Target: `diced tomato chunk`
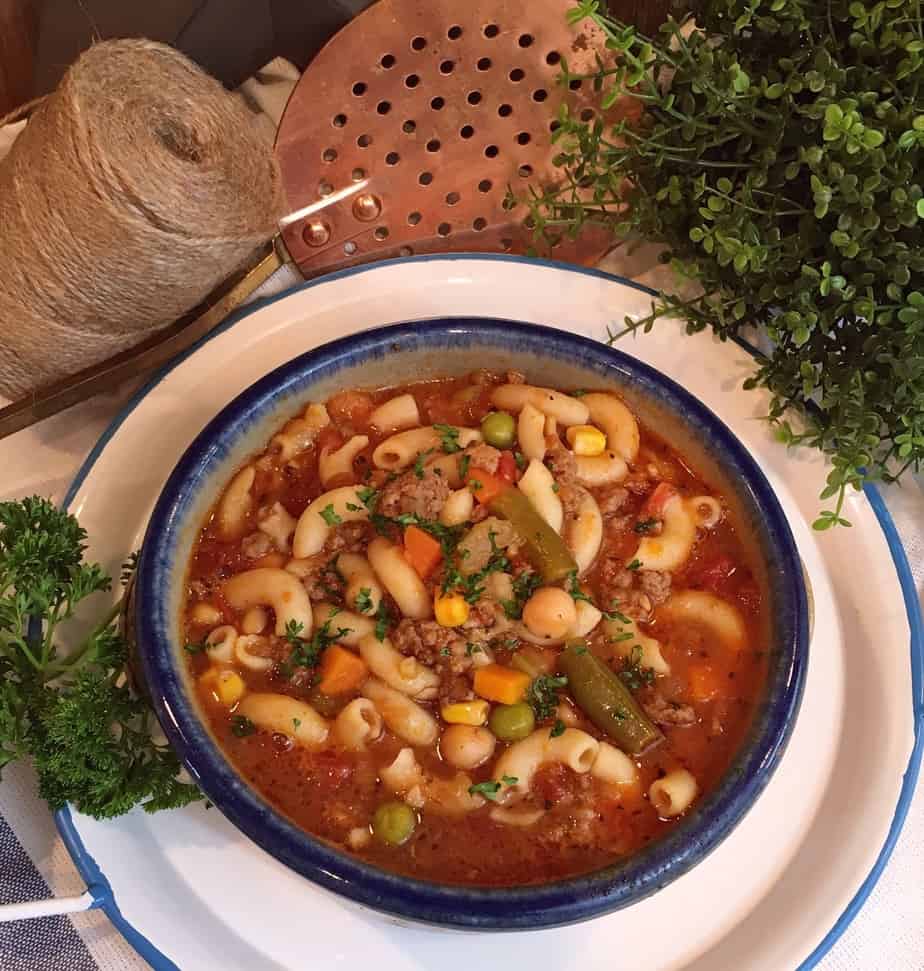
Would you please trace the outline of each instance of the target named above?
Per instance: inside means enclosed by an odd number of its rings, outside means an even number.
[[[517,470],[516,462],[512,451],[506,450],[501,453],[497,469],[497,477],[511,483],[515,482]]]

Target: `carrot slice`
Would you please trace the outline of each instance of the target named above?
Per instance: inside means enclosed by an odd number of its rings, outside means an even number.
[[[531,681],[530,675],[520,671],[494,663],[476,670],[474,677],[474,691],[482,698],[504,704],[514,704],[522,700]]]
[[[722,692],[719,678],[710,666],[704,664],[692,666],[688,674],[690,694],[694,702],[706,702],[712,700]]]
[[[505,479],[479,468],[469,468],[466,473],[465,480],[469,488],[480,503],[487,504],[510,487],[510,483]]]
[[[405,557],[421,578],[425,580],[430,576],[440,563],[442,559],[442,548],[439,542],[429,534],[415,525],[409,525],[404,532],[404,547]]]
[[[356,690],[368,676],[369,670],[365,662],[357,655],[338,644],[332,644],[326,648],[321,658],[319,690],[326,695],[334,695],[346,693]]]
[[[513,452],[508,450],[502,451],[498,466],[497,473],[497,477],[510,483],[514,483],[516,479],[517,466]]]

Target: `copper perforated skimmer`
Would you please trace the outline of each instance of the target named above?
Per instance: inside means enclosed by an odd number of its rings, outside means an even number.
[[[589,21],[573,29],[566,24],[567,0],[475,0],[463,3],[432,0],[380,0],[340,31],[307,68],[288,103],[275,143],[291,211],[295,213],[355,184],[363,188],[318,213],[288,221],[282,233],[288,251],[306,275],[385,257],[445,251],[524,252],[536,243],[523,224],[529,215],[523,203],[510,207],[508,193],[524,197],[529,182],[539,185],[561,178],[552,161],[559,150],[550,141],[562,102],[586,121],[597,111],[589,82],[558,83],[564,57],[571,73],[593,72],[604,38]],[[556,259],[587,263],[600,258],[612,241],[604,232],[590,230],[575,241],[550,239],[548,249]]]
[[[388,257],[450,251],[526,253],[533,246],[560,260],[594,263],[612,243],[603,230],[588,228],[576,239],[533,240],[523,199],[529,186],[553,185],[560,177],[551,138],[562,103],[586,122],[596,115],[595,98],[588,81],[559,82],[563,57],[571,74],[594,73],[604,37],[588,20],[573,29],[565,22],[570,0],[380,0],[339,31],[311,63],[294,89],[277,133],[276,148],[290,210],[259,262],[173,326],[134,347],[56,383],[0,411],[0,438],[169,361],[215,327],[286,262],[294,261],[305,276]],[[614,116],[638,106],[630,102],[615,107]]]

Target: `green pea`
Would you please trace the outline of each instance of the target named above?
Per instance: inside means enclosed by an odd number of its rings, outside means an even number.
[[[535,717],[531,706],[523,701],[512,705],[498,705],[492,710],[489,720],[489,727],[496,737],[503,741],[516,741],[527,737],[533,730],[535,726]]]
[[[397,846],[401,845],[409,839],[417,825],[417,816],[413,809],[403,802],[393,801],[384,803],[377,808],[373,817],[372,824],[373,834],[381,841],[387,844]]]
[[[483,437],[486,443],[500,449],[508,449],[514,444],[516,437],[516,423],[514,417],[505,412],[491,412],[481,421],[481,429]]]

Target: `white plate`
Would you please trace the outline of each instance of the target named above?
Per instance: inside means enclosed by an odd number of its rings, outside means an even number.
[[[785,757],[767,789],[733,835],[693,871],[641,904],[577,927],[534,933],[469,936],[397,925],[314,887],[247,841],[219,813],[200,806],[149,816],[140,811],[104,824],[64,810],[58,825],[99,904],[155,968],[234,969],[352,966],[371,955],[382,971],[439,968],[443,971],[533,966],[559,970],[627,968],[768,971],[811,966],[831,945],[870,890],[899,830],[921,756],[915,744],[914,697],[920,696],[921,645],[916,597],[904,602],[898,572],[911,583],[903,552],[875,493],[852,495],[846,513],[854,527],[819,535],[810,530],[827,467],[811,450],[785,452],[759,418],[767,399],[739,389],[753,362],[746,350],[703,334],[680,339],[679,324],[664,321],[649,334],[620,344],[622,349],[661,369],[703,400],[730,426],[755,455],[781,497],[811,579],[816,603],[815,629],[803,706]],[[386,323],[430,317],[481,315],[526,320],[603,338],[608,325],[647,311],[651,299],[642,289],[597,272],[512,258],[446,256],[397,261],[335,274],[248,310],[142,391],[103,437],[74,482],[68,502],[93,539],[89,554],[115,573],[126,554],[140,544],[144,526],[162,483],[191,439],[228,400],[278,364],[334,337]]]

